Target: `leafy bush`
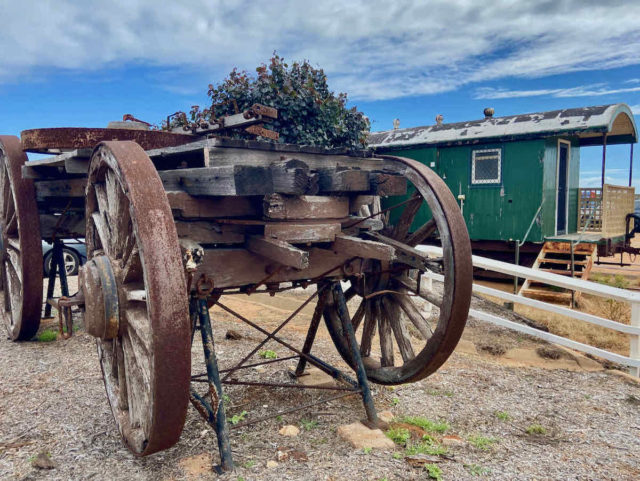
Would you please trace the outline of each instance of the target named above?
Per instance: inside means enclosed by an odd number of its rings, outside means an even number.
[[[209,85],[208,95],[211,100],[211,106],[202,110],[197,105],[192,107],[188,118],[186,114],[179,113],[166,128],[170,128],[204,122],[210,123],[219,117],[243,111],[256,103],[278,109],[278,118],[265,120],[265,127],[274,130],[280,134],[279,142],[335,148],[341,147],[354,148],[363,147],[366,141],[366,134],[369,130],[369,121],[356,107],[346,108],[347,96],[344,92],[336,95],[329,89],[326,75],[322,69],[315,68],[307,61],[288,63],[275,52],[268,65],[263,64],[257,68],[255,77],[244,71],[233,70],[218,86]],[[246,133],[238,131],[231,134],[236,137],[247,137]]]

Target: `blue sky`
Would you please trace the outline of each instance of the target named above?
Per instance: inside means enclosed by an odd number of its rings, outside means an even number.
[[[371,118],[373,131],[391,128],[393,118],[399,118],[403,127],[432,124],[439,113],[449,122],[481,118],[483,107],[494,106],[497,116],[581,106],[626,102],[640,115],[640,2],[580,0],[530,1],[353,1],[278,1],[264,2],[199,0],[163,2],[145,0],[73,1],[0,0],[3,27],[0,31],[0,133],[17,135],[22,129],[55,126],[103,126],[127,113],[157,124],[167,115],[195,104],[205,105],[207,84],[219,82],[234,66],[251,71],[275,50],[287,59],[307,59],[326,70],[332,89],[348,92],[351,102]],[[609,148],[607,167],[607,182],[626,184],[629,158],[628,146]],[[582,149],[581,181],[583,186],[599,184],[601,150]],[[640,188],[640,161],[633,184]]]

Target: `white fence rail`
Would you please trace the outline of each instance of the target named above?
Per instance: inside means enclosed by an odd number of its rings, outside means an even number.
[[[479,310],[471,309],[470,316],[482,320],[554,343],[609,360],[629,367],[632,375],[640,376],[640,293],[529,268],[474,255],[472,261],[475,267],[532,280],[567,289],[579,291],[593,295],[628,303],[631,307],[631,325],[622,324],[616,320],[612,320],[560,306],[517,295],[474,283],[472,288],[475,293],[483,294],[559,314],[575,319],[628,334],[630,339],[630,353],[629,357],[614,353],[524,325]],[[431,255],[442,256],[442,249],[434,246],[419,246],[418,249]],[[427,274],[435,280],[442,281],[444,276],[432,273]]]

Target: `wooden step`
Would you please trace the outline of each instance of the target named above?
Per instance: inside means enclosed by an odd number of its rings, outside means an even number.
[[[541,258],[539,263],[546,263],[563,264],[570,265],[572,260],[568,259],[561,259],[545,258]],[[574,265],[587,265],[589,262],[585,260],[574,260]]]
[[[570,255],[570,250],[568,247],[566,250],[560,249],[548,248],[550,249],[544,248],[543,249],[543,253],[563,254]],[[581,250],[574,250],[574,255],[581,255],[588,256],[592,255],[593,251]]]
[[[558,292],[545,289],[533,289],[529,288],[523,290],[522,293],[525,297],[531,298],[547,302],[562,303],[566,302],[570,302],[571,298],[571,292]]]
[[[539,268],[540,271],[543,271],[561,275],[565,275],[570,276],[571,274],[571,270],[551,269],[543,268]],[[582,271],[574,271],[574,276],[577,277],[582,277]]]

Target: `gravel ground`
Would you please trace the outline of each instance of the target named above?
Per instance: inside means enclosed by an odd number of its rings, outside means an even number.
[[[231,431],[237,471],[218,477],[210,471],[210,463],[218,460],[215,436],[191,407],[181,440],[173,449],[145,458],[134,458],[121,443],[107,403],[92,338],[81,332],[68,341],[14,343],[0,339],[0,479],[22,480],[41,479],[151,480],[158,481],[208,479],[237,480],[398,480],[428,479],[424,470],[411,467],[403,457],[403,451],[356,451],[336,435],[338,426],[354,422],[364,415],[357,397],[343,399],[274,420]],[[373,386],[378,410],[389,409],[397,416],[421,416],[450,424],[447,434],[459,437],[463,443],[448,448],[448,453],[437,461],[444,480],[487,479],[640,480],[640,389],[637,383],[612,371],[587,372],[580,369],[551,369],[555,364],[540,359],[539,367],[515,367],[500,356],[485,354],[487,344],[533,351],[543,343],[471,321],[462,345],[441,370],[426,380],[394,389]],[[318,394],[294,390],[233,387],[229,390],[231,415],[247,411],[247,419],[258,417],[275,406],[295,406],[316,399]],[[251,348],[258,336],[226,316],[217,314],[214,331],[218,354],[224,368]],[[279,301],[238,301],[260,313],[266,320],[263,325],[272,326],[297,298],[290,296]],[[262,370],[249,369],[249,378],[286,381],[296,361],[285,361]],[[325,331],[321,331],[314,352],[337,364],[341,363]],[[284,337],[301,346],[310,311],[305,309],[301,321],[285,331]],[[49,453],[57,468],[47,471],[35,470],[30,461],[42,451]],[[302,427],[298,437],[283,437],[277,432],[285,423]],[[196,341],[193,351],[194,371],[203,371],[201,345]],[[275,460],[277,450],[295,453],[272,469],[266,467],[267,460]],[[224,335],[230,327],[244,335],[242,341],[225,340]],[[494,440],[482,449],[473,445],[474,435]],[[544,427],[545,434],[527,434],[526,429],[535,423]],[[288,354],[276,345],[268,345],[282,357]]]

